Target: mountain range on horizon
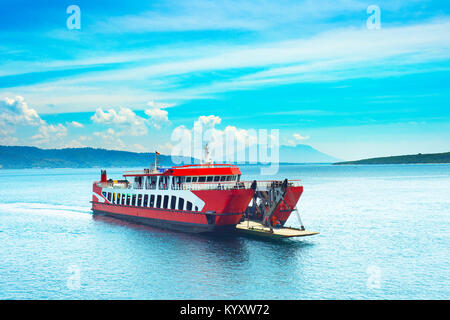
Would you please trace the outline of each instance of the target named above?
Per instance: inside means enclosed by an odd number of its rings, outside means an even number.
[[[153,161],[155,154],[150,152],[148,153],[141,153],[125,151],[101,149],[88,147],[82,148],[42,149],[37,147],[27,146],[0,146],[0,168],[7,169],[36,168],[77,168],[100,167],[148,167]],[[298,145],[294,147],[280,146],[279,161],[282,163],[332,163],[340,160],[323,153],[308,145]],[[197,159],[186,157],[177,156],[175,159],[168,155],[158,155],[158,164],[168,166],[182,164],[199,163]]]
[[[332,163],[337,162],[342,160],[332,156],[324,153],[316,149],[309,145],[301,144],[295,146],[280,146],[280,162],[287,163]]]

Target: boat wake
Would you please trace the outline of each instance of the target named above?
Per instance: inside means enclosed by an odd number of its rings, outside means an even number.
[[[69,216],[74,216],[74,214],[81,214],[85,215],[91,213],[90,207],[86,206],[73,206],[63,205],[44,203],[20,202],[15,202],[11,203],[4,203],[0,204],[0,212],[15,212],[28,213],[51,214],[63,214]]]

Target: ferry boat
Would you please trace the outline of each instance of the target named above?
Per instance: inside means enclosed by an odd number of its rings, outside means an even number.
[[[123,175],[123,179],[117,180],[108,179],[106,171],[102,170],[100,181],[93,182],[92,209],[94,214],[105,215],[153,226],[182,231],[198,233],[209,232],[228,232],[236,230],[236,225],[244,219],[255,221],[271,228],[282,227],[295,207],[303,191],[303,187],[299,180],[289,181],[241,181],[241,172],[238,166],[230,164],[214,164],[210,163],[176,166],[165,168],[156,167],[156,153],[154,169],[147,168],[139,171],[126,171]]]

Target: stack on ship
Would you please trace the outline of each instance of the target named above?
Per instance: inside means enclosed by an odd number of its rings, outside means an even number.
[[[157,167],[156,154],[154,168],[137,171],[128,171],[123,174],[124,179],[118,180],[108,179],[106,171],[102,170],[100,182],[93,182],[92,210],[94,214],[105,215],[153,226],[182,231],[198,233],[209,232],[225,232],[244,231],[275,235],[285,230],[291,229],[291,237],[293,230],[299,230],[295,236],[315,234],[299,229],[282,228],[294,209],[303,191],[300,180],[268,181],[241,181],[241,170],[236,165],[226,164],[214,164],[210,161],[203,164],[176,166],[168,168]]]

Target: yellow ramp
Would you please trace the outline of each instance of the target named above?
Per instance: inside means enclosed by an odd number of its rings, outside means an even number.
[[[319,232],[314,232],[310,231],[302,230],[295,228],[286,227],[280,228],[273,228],[271,232],[270,227],[266,227],[261,224],[257,222],[251,221],[244,221],[236,226],[237,231],[249,234],[260,236],[275,238],[279,238],[300,237],[309,236],[319,234]]]

